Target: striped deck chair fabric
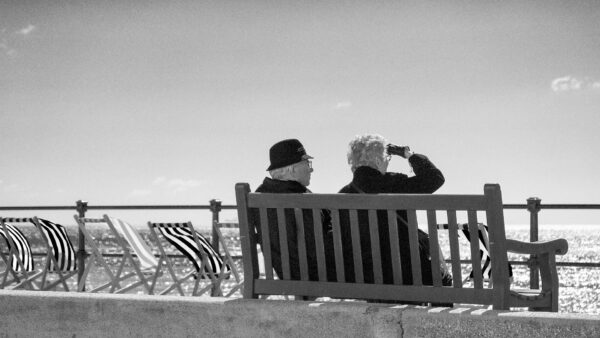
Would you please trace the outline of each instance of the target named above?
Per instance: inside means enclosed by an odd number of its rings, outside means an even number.
[[[214,249],[210,243],[199,233],[195,231],[191,222],[183,223],[156,223],[148,222],[148,226],[154,239],[158,245],[161,254],[160,265],[164,262],[174,282],[173,284],[160,292],[158,294],[167,294],[176,288],[181,296],[185,295],[183,285],[184,282],[193,277],[195,280],[193,289],[191,293],[192,296],[199,296],[209,291],[212,296],[222,296],[221,283],[224,279],[228,279],[231,271],[229,265],[225,264],[220,256]],[[177,276],[175,272],[174,265],[157,233],[160,233],[165,242],[174,247],[186,257],[193,265],[194,269],[190,272],[182,276]],[[208,285],[201,286],[201,281],[208,282]]]
[[[34,217],[32,218],[4,218],[3,222],[8,221],[12,223],[25,223],[33,225],[40,233],[46,248],[44,262],[38,272],[34,267],[30,246],[26,238],[22,234],[17,234],[13,235],[12,243],[20,243],[16,246],[21,253],[26,247],[27,259],[20,256],[19,260],[13,259],[13,269],[18,272],[23,269],[18,266],[22,264],[27,271],[36,271],[35,273],[24,275],[21,283],[14,287],[19,288],[22,286],[28,286],[35,289],[44,290],[51,290],[62,284],[64,291],[70,290],[66,281],[77,273],[76,254],[73,246],[63,226],[50,221]],[[13,231],[7,226],[8,232],[13,232],[18,229],[12,225]]]
[[[157,268],[158,264],[158,261],[145,241],[140,235],[138,231],[130,224],[117,218],[109,217],[112,224],[119,233],[129,244],[139,260],[140,266],[143,271],[153,270]]]
[[[3,239],[4,244],[6,244],[5,248],[0,247],[0,256],[5,263],[5,267],[0,280],[0,289],[10,286],[14,288],[25,287],[32,289],[35,287],[27,280],[31,277],[30,273],[34,276],[34,264],[32,252],[30,244],[28,240],[18,228],[11,224],[4,221],[9,219],[0,218],[1,225],[0,228],[0,235]],[[6,249],[6,255],[4,252]]]
[[[489,248],[489,242],[488,229],[487,225],[482,223],[478,223],[478,230],[479,250],[481,261],[482,278],[488,282],[491,278],[491,262],[492,258],[490,257]],[[468,223],[458,224],[460,230],[459,235],[469,242],[471,241],[471,236],[468,227]],[[448,230],[448,224],[439,224],[437,228],[444,229]],[[471,271],[465,281],[472,280],[473,278],[473,271]],[[512,277],[512,268],[509,263],[509,277]]]
[[[52,253],[55,259],[48,261],[49,266],[47,267],[49,271],[53,272],[58,271],[68,272],[77,270],[76,252],[72,243],[69,238],[65,229],[62,225],[54,223],[45,219],[37,218],[40,230],[50,246]]]
[[[165,238],[188,258],[193,264],[197,272],[204,276],[212,272],[218,278],[223,272],[227,277],[231,271],[230,265],[224,263],[222,258],[214,249],[207,239],[199,233],[195,231],[200,247],[196,244],[192,231],[188,228],[176,223],[171,224],[159,223],[158,229]],[[202,257],[206,256],[209,266],[204,266],[204,274],[201,273],[201,262],[198,261],[197,257]]]
[[[124,293],[141,285],[146,293],[153,294],[153,289],[160,271],[158,267],[158,261],[154,256],[151,250],[135,228],[125,221],[105,215],[101,218],[83,218],[73,215],[90,248],[91,258],[83,273],[82,282],[79,286],[79,291],[86,289],[87,277],[93,267],[99,268],[100,273],[109,279],[107,283],[91,286],[88,292],[97,292],[108,289],[109,293]],[[86,227],[86,223],[99,224],[103,223],[107,225],[110,233],[114,236],[122,254],[119,259],[117,271],[113,269],[114,264],[109,264],[105,255],[109,252],[104,252],[99,239],[95,238]],[[126,264],[131,270],[125,271]],[[121,286],[126,280],[129,284]]]
[[[0,235],[3,237],[6,244],[10,258],[6,261],[8,265],[10,262],[10,269],[16,273],[25,271],[29,272],[34,270],[34,264],[32,252],[30,244],[28,240],[18,228],[9,223],[5,223],[3,218],[2,220],[2,226],[0,229]]]

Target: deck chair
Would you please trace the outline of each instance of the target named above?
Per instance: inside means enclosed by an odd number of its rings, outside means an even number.
[[[231,267],[223,262],[223,260],[208,241],[199,233],[195,231],[191,222],[181,223],[158,223],[148,222],[148,226],[154,241],[157,243],[160,253],[159,265],[165,264],[170,275],[174,282],[173,284],[157,294],[167,294],[176,288],[180,295],[185,295],[182,284],[191,278],[195,279],[193,291],[191,293],[192,296],[200,296],[210,291],[210,296],[222,296],[222,292],[220,288],[222,280],[229,278],[231,271]],[[173,262],[167,253],[167,244],[176,248],[182,254],[193,264],[194,270],[180,277],[177,276],[175,272]],[[209,281],[208,285],[201,286],[201,281]],[[163,242],[159,238],[158,233],[162,234]]]
[[[478,232],[477,236],[479,243],[479,252],[481,264],[481,273],[484,282],[491,282],[491,272],[492,268],[491,263],[492,259],[489,252],[489,242],[488,227],[482,223],[477,223]],[[463,238],[468,242],[472,241],[468,223],[463,223],[461,224],[457,224],[459,231],[458,230],[459,237]],[[474,280],[474,271],[471,271],[463,280],[463,284]],[[513,277],[512,267],[509,263],[508,268],[509,277],[510,277],[511,282]],[[448,230],[448,224],[438,224],[438,229]]]
[[[101,218],[84,218],[74,215],[75,219],[86,240],[90,247],[92,259],[85,269],[79,287],[79,291],[84,291],[88,274],[93,267],[99,268],[102,274],[110,280],[93,288],[88,292],[97,292],[108,288],[109,293],[124,293],[142,285],[144,291],[149,294],[153,293],[153,285],[160,274],[158,267],[158,261],[144,240],[135,228],[128,223],[116,218],[112,218],[106,215]],[[85,223],[93,223],[98,224],[103,223],[107,225],[111,234],[115,237],[119,250],[123,254],[119,256],[118,267],[115,273],[113,269],[106,259],[106,250],[102,250],[99,245],[100,241],[92,236],[86,227]],[[120,283],[133,280],[130,284],[124,286]],[[126,266],[134,271],[125,272]]]
[[[34,288],[33,284],[30,282],[30,278],[40,274],[34,273],[34,262],[31,247],[28,240],[18,228],[7,222],[10,218],[0,218],[1,227],[0,228],[0,235],[4,240],[5,248],[0,248],[0,256],[5,265],[0,282],[0,288],[4,288],[8,286],[19,287],[25,287],[30,289]]]

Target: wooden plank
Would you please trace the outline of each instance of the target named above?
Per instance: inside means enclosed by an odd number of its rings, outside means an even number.
[[[254,232],[254,226],[249,223],[249,210],[247,207],[247,195],[250,190],[248,183],[239,183],[235,185],[237,209],[240,231],[240,239],[241,243],[244,268],[244,277],[243,292],[244,298],[258,298],[254,291],[254,281],[259,275],[256,245],[256,238]],[[152,227],[150,227],[155,238],[157,238]],[[89,264],[85,269],[89,272],[87,268],[93,264]],[[177,285],[179,289],[182,293],[180,285]],[[82,280],[85,281],[86,274]]]
[[[402,272],[401,259],[401,255],[399,243],[398,218],[396,210],[388,210],[387,214],[388,218],[389,230],[389,235],[392,263],[392,267],[394,283],[399,285],[403,284]]]
[[[416,210],[412,209],[407,211],[408,223],[408,231],[409,239],[412,270],[413,280],[413,285],[422,285],[422,277],[419,247],[418,234],[418,225],[417,221]]]
[[[448,226],[449,240],[451,255],[451,261],[453,277],[453,286],[456,288],[462,288],[462,272],[460,260],[460,255],[458,239],[458,230],[457,219],[455,210],[447,210]]]
[[[472,210],[467,211],[468,217],[468,229],[470,236],[470,242],[471,256],[472,268],[474,283],[474,287],[478,289],[483,288],[483,279],[481,267],[481,262],[479,240],[479,231],[476,211]]]
[[[510,297],[510,283],[508,275],[508,267],[506,245],[505,226],[504,222],[500,186],[496,184],[486,184],[484,187],[484,193],[488,204],[486,216],[487,218],[490,241],[490,256],[492,259],[492,273],[494,296],[493,309],[508,309]]]
[[[379,229],[377,215],[377,210],[368,210],[369,222],[370,237],[372,260],[373,265],[374,283],[377,284],[383,284],[382,263],[382,259],[380,246]]]
[[[290,260],[288,242],[287,226],[285,214],[285,209],[277,208],[277,215],[279,235],[279,241],[281,252],[280,251],[283,279],[287,280],[291,279],[291,275]]]
[[[339,210],[335,209],[330,210],[332,219],[332,225],[334,245],[336,272],[337,282],[345,282],[345,274],[343,262],[342,240],[341,235],[341,229],[339,217]]]
[[[432,277],[434,286],[442,286],[441,271],[441,264],[445,264],[445,262],[441,262],[440,254],[441,252],[439,245],[438,238],[438,233],[436,215],[436,210],[427,210],[428,229],[429,235],[429,240],[430,250],[432,261],[431,260],[432,268]]]
[[[313,221],[314,226],[315,242],[317,258],[318,271],[319,281],[327,281],[326,262],[324,249],[323,228],[321,213],[321,209],[312,209]]]
[[[460,289],[445,287],[381,284],[369,284],[326,282],[313,282],[278,280],[255,280],[257,294],[276,295],[304,295],[318,297],[323,296],[337,298],[364,299],[380,299],[400,301],[436,302],[449,303],[488,304],[492,301],[492,289],[478,289],[464,288]]]
[[[485,210],[486,206],[485,198],[480,195],[447,195],[415,194],[282,194],[250,193],[248,197],[248,204],[250,208],[259,208],[263,207],[274,208],[293,208],[310,209],[314,208],[327,209],[387,210],[392,209],[400,210],[411,209],[425,210],[429,209],[436,210],[465,210],[469,209],[480,210]]]
[[[360,236],[358,220],[358,215],[357,210],[349,210],[351,232],[352,242],[352,248],[354,264],[355,280],[356,283],[364,283],[364,277],[362,255],[362,251],[360,241]]]
[[[264,208],[259,209],[261,224],[261,231],[263,254],[265,270],[265,274],[267,279],[273,279],[273,273],[272,256],[270,236],[269,232],[268,215],[268,211]]]
[[[294,211],[296,223],[297,231],[297,237],[298,251],[300,270],[300,274],[301,280],[309,280],[306,243],[305,230],[306,230],[304,222],[303,213],[302,209],[295,208]]]

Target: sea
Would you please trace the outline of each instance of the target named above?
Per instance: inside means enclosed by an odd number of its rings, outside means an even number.
[[[558,266],[559,280],[559,313],[583,313],[600,315],[600,267],[584,267]],[[557,262],[600,263],[600,225],[539,225],[539,241],[549,240],[559,238],[565,238],[569,244],[569,252],[562,256],[557,256]],[[117,245],[115,239],[106,227],[92,226],[88,228],[95,237],[101,239],[101,247],[104,252],[111,253],[118,252]],[[234,256],[241,256],[239,232],[238,228],[224,228],[222,231],[230,254]],[[529,269],[524,265],[514,264],[513,269],[514,280],[513,287],[518,288],[527,288],[530,282]],[[507,225],[506,230],[507,238],[525,241],[529,241],[529,225]],[[30,241],[34,252],[43,252],[44,248],[43,243],[39,235],[33,227],[19,227]],[[106,274],[100,268],[93,268],[87,278],[86,285],[99,285],[108,280]],[[174,259],[177,274],[190,272],[192,268],[185,258]],[[77,245],[77,226],[67,225],[66,229],[74,244]],[[169,286],[171,282],[165,273],[158,281],[157,290],[161,290]],[[156,248],[150,237],[149,231],[140,225],[140,233],[150,244],[151,248]],[[525,261],[528,257],[521,255],[509,254],[509,260],[518,261]],[[109,264],[116,270],[118,266],[118,258],[109,258]],[[210,238],[210,231],[205,227],[200,227],[200,231],[205,237]],[[193,286],[192,281],[184,286],[186,294]],[[240,260],[236,260],[236,265],[241,274],[243,267]],[[140,293],[144,291],[138,288],[131,291],[133,293]],[[241,297],[239,291],[234,293],[231,297]],[[0,261],[0,271],[4,271],[4,263]],[[71,289],[75,289],[75,284],[71,283]],[[5,250],[3,241],[0,246]],[[231,287],[235,284],[231,281]]]

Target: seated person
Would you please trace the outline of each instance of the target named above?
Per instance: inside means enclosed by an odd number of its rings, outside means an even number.
[[[313,170],[311,161],[312,157],[307,154],[302,144],[296,139],[289,139],[278,142],[270,148],[270,164],[268,168],[271,178],[266,177],[263,182],[255,191],[261,193],[312,193],[306,188],[310,183],[311,174]],[[300,265],[298,248],[297,227],[295,216],[293,209],[285,209],[287,239],[290,263],[291,280],[300,280]],[[314,281],[319,280],[316,253],[316,247],[312,212],[304,209],[303,216],[309,280]],[[284,279],[282,267],[278,222],[276,210],[270,208],[267,213],[273,268],[280,279]],[[328,211],[323,211],[321,215],[322,219],[326,256],[328,270],[328,274],[333,281],[335,274],[332,254],[327,254],[333,244],[330,230],[330,217]],[[257,212],[251,215],[255,224],[258,224],[259,216]],[[257,242],[261,243],[262,248],[260,227],[257,227],[258,235]]]
[[[353,176],[352,182],[342,188],[339,193],[365,193],[369,194],[386,193],[432,193],[442,186],[445,180],[443,175],[426,156],[414,153],[407,147],[399,147],[391,145],[382,136],[374,134],[357,136],[350,142],[347,157]],[[394,284],[393,277],[391,251],[389,240],[389,230],[387,214],[384,210],[377,213],[379,228],[379,237],[382,261],[383,284]],[[407,216],[405,211],[398,211],[399,248],[401,252],[402,284],[409,285],[413,283],[408,236]],[[349,216],[347,212],[340,212],[340,220],[342,227],[342,241],[344,245],[344,264],[346,281],[352,282],[355,280],[352,253]],[[367,226],[359,227],[365,283],[374,283],[373,262],[371,255],[370,232]],[[433,285],[428,235],[419,229],[418,233],[422,278],[423,285]],[[386,172],[392,155],[397,155],[407,159],[412,167],[415,175],[411,177],[401,173]],[[452,285],[452,278],[442,262],[442,277],[444,285]],[[368,216],[366,212],[358,211],[359,224],[368,224]]]

